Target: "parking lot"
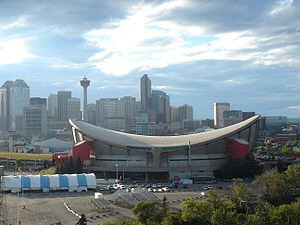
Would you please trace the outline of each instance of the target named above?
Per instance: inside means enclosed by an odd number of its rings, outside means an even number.
[[[8,208],[8,224],[17,224],[17,219],[18,217],[22,224],[29,225],[37,224],[42,225],[56,224],[75,225],[79,218],[75,214],[81,215],[80,214],[84,213],[88,219],[88,225],[94,225],[101,224],[105,221],[110,220],[110,221],[119,218],[128,218],[133,217],[130,209],[123,208],[115,206],[111,212],[97,212],[91,203],[91,199],[94,198],[94,192],[73,193],[63,192],[51,192],[49,193],[24,193],[22,198],[22,194],[7,194],[6,196]],[[176,188],[172,189],[172,192],[157,192],[156,194],[161,200],[165,195],[171,207],[175,209],[180,207],[181,203],[185,200],[190,199],[203,199],[201,192],[207,192],[201,188],[208,185],[193,185],[188,188]],[[72,213],[65,207],[66,203],[73,213]],[[226,190],[225,186],[222,191]]]

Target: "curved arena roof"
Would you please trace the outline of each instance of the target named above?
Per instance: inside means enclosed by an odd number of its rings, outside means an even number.
[[[110,144],[124,146],[131,146],[143,148],[156,147],[170,147],[187,145],[189,141],[191,145],[200,144],[204,144],[231,136],[249,127],[254,124],[258,121],[259,117],[260,116],[256,115],[246,120],[236,124],[223,128],[207,132],[184,135],[174,136],[152,136],[138,135],[121,132],[107,129],[93,125],[81,120],[69,120],[70,125],[85,136],[91,139]]]

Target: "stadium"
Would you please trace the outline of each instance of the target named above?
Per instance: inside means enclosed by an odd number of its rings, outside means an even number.
[[[259,125],[259,116],[257,115],[242,122],[223,128],[207,132],[176,136],[149,136],[130,134],[98,127],[81,120],[70,120],[74,145],[72,151],[73,160],[79,158],[86,164],[88,172],[94,172],[98,178],[112,178],[124,180],[161,181],[213,176],[226,161],[229,157],[242,158],[246,158],[249,152],[253,149],[258,131]]]

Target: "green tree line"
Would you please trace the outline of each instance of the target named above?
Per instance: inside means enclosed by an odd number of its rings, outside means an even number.
[[[165,197],[161,203],[141,201],[131,210],[136,217],[136,219],[129,220],[120,220],[107,222],[103,225],[255,225],[300,225],[300,200],[296,199],[299,195],[300,185],[300,165],[289,166],[285,173],[280,173],[275,170],[272,170],[257,177],[252,185],[247,185],[239,179],[234,180],[234,184],[230,189],[227,194],[221,194],[214,190],[209,192],[207,198],[200,200],[188,200],[183,202],[179,210],[175,211],[170,208]]]

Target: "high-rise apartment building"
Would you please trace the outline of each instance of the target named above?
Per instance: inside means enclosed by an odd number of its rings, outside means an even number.
[[[141,106],[141,110],[144,111],[148,112],[150,110],[151,100],[151,80],[149,79],[147,74],[145,74],[141,77],[140,82],[140,88]]]
[[[30,137],[31,138],[35,136],[47,136],[47,116],[46,99],[44,98],[35,97],[30,99],[30,105],[24,107],[24,133],[26,137]]]
[[[124,130],[125,126],[125,110],[124,103],[117,98],[104,98],[106,99],[101,99],[96,101],[96,123],[97,125],[108,129],[119,130]]]
[[[82,117],[80,107],[80,98],[79,98],[72,97],[67,99],[67,120],[72,119],[81,119]]]
[[[216,102],[218,103],[214,103],[214,110],[213,108],[214,114],[214,124],[216,128],[220,128],[224,127],[224,121],[223,112],[229,110],[230,110],[230,103],[224,102]]]
[[[67,99],[71,98],[72,96],[72,95],[71,91],[59,91],[57,92],[58,104],[58,120],[61,121],[66,121],[68,120],[67,109]]]

